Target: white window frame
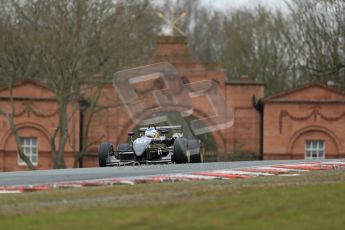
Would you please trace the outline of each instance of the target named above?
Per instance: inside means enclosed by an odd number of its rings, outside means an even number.
[[[325,159],[325,141],[323,140],[305,140],[305,159]],[[315,157],[314,155],[315,153]]]
[[[20,143],[22,150],[24,153],[30,160],[34,166],[37,166],[38,162],[38,138],[36,137],[20,137]],[[17,161],[18,165],[23,166],[27,164],[20,158],[19,153],[18,154]]]

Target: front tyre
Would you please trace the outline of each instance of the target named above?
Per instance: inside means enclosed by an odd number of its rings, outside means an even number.
[[[103,142],[105,143],[101,143],[99,146],[98,152],[99,164],[100,167],[106,167],[106,164],[108,156],[113,153],[113,148],[112,144],[108,142]]]

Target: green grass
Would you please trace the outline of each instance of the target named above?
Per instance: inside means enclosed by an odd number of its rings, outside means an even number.
[[[261,177],[245,180],[227,180],[181,183],[143,184],[131,186],[120,185],[112,187],[98,187],[78,189],[55,190],[51,191],[6,195],[0,195],[0,229],[99,229],[280,229],[345,229],[345,171],[337,170],[336,171],[307,173],[298,177]]]

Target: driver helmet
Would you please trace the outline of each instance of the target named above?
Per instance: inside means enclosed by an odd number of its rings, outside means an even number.
[[[158,137],[158,132],[155,128],[151,126],[152,127],[148,127],[145,132],[145,136],[152,138]]]

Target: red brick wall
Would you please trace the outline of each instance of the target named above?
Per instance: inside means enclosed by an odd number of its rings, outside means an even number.
[[[57,103],[52,97],[54,94],[50,90],[32,82],[19,83],[14,89],[15,97],[15,121],[18,131],[19,137],[35,137],[38,141],[38,162],[37,169],[47,169],[52,168],[50,142],[50,138],[58,122]],[[18,165],[18,159],[15,141],[8,122],[4,116],[0,116],[0,171],[28,170],[26,166]],[[68,140],[65,147],[65,159],[67,167],[72,167],[74,159],[73,156],[73,149],[79,151],[79,106],[74,114],[71,103],[68,107],[69,120],[68,127]],[[0,97],[1,109],[7,112],[11,111],[10,106],[10,100],[5,96],[9,95],[7,90],[0,90]],[[75,126],[73,125],[72,120],[73,115],[75,118]],[[56,146],[59,139],[57,137]]]
[[[227,130],[226,135],[227,152],[232,153],[230,152],[239,151],[249,153],[255,153],[258,157],[259,151],[259,114],[253,106],[253,95],[256,98],[262,98],[264,95],[264,85],[259,83],[248,82],[242,81],[244,82],[238,82],[228,83],[226,86],[226,95],[228,106],[233,110],[235,115],[234,120],[234,127]]]
[[[344,147],[345,139],[345,96],[340,93],[316,86],[306,88],[282,97],[270,99],[266,100],[264,111],[264,147],[265,159],[303,159],[305,152],[305,140],[325,140],[325,157],[330,158],[345,157],[345,151]]]
[[[223,130],[216,131],[211,133],[216,143],[218,151],[221,153],[221,156],[227,158],[235,151],[241,151],[247,153],[255,153],[258,157],[259,149],[259,114],[253,106],[253,96],[260,99],[264,94],[264,88],[263,84],[254,83],[245,81],[243,82],[235,82],[226,84],[222,80],[220,87],[226,100],[226,104],[235,115],[233,126]],[[109,141],[115,145],[128,141],[127,132],[132,130],[137,126],[131,119],[124,106],[117,106],[101,111],[94,115],[94,119],[91,125],[89,140],[94,140]],[[194,118],[200,118],[212,116],[215,113],[204,96],[193,98]],[[103,84],[102,98],[100,98],[99,105],[117,104],[120,103],[112,84]],[[192,82],[205,79],[204,76],[211,76],[206,73],[198,75],[193,75],[189,79],[189,75],[185,70],[185,76]],[[89,148],[89,152],[97,152],[98,145],[96,143]],[[214,79],[225,79],[224,75],[221,75],[215,71]],[[96,166],[99,163],[95,157],[94,164],[90,163],[91,156],[87,160],[87,165],[92,165]]]

